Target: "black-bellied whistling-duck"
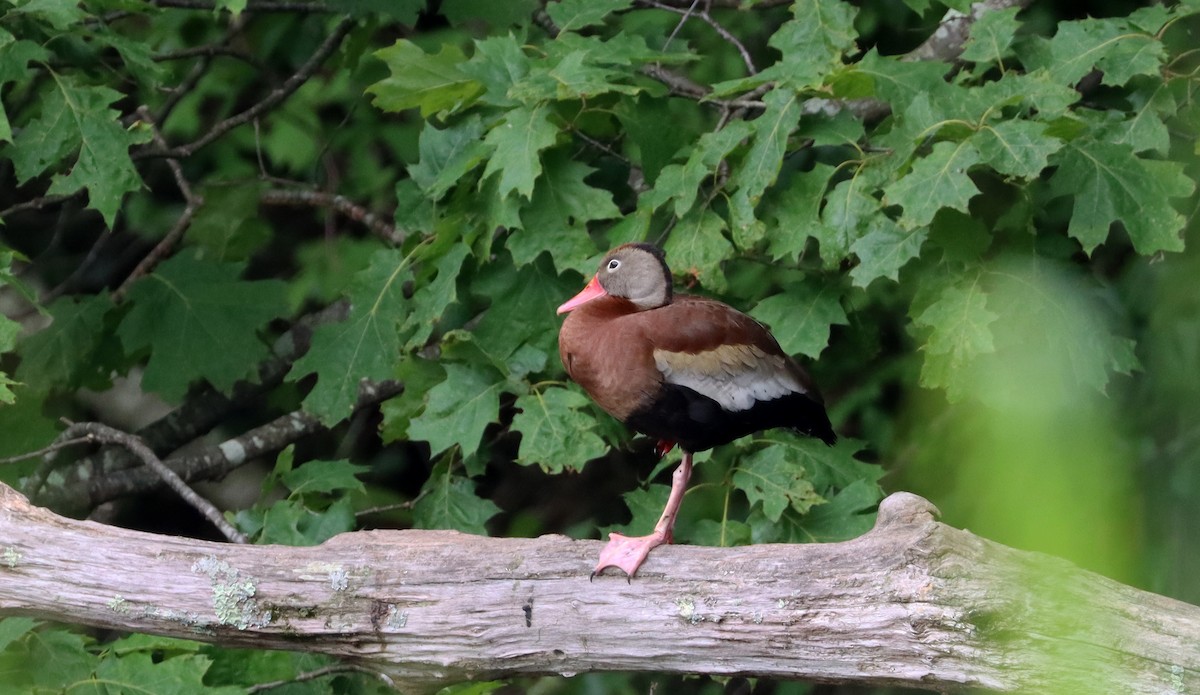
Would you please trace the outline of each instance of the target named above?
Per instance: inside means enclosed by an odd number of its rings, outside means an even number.
[[[639,538],[612,533],[592,576],[611,566],[620,568],[631,578],[654,547],[671,541],[676,516],[692,471],[692,454],[767,428],[789,427],[833,445],[836,439],[821,399],[807,374],[780,347],[765,325],[723,303],[706,298],[673,294],[671,274],[661,250],[648,244],[625,244],[610,251],[585,289],[557,309],[558,314],[570,312],[559,333],[559,354],[567,372],[602,408],[634,430],[658,439],[656,450],[663,456],[678,442],[684,458],[674,475],[668,502],[652,534]]]

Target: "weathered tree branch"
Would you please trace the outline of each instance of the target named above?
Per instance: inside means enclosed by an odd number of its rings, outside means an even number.
[[[844,543],[720,548],[670,546],[656,550],[632,584],[611,575],[587,580],[599,543],[549,536],[536,539],[483,538],[451,532],[379,531],[342,534],[317,547],[239,546],[160,536],[60,518],[0,485],[0,613],[200,639],[224,644],[321,652],[387,675],[406,692],[427,691],[456,680],[607,670],[723,674],[896,685],[945,690],[979,687],[998,691],[1163,693],[1200,691],[1200,608],[1128,587],[1044,555],[1014,550],[938,523],[931,504],[905,492],[884,500],[874,530]]]
[[[344,320],[349,313],[349,302],[340,300],[299,320],[274,342],[273,356],[256,367],[256,380],[238,382],[228,396],[208,384],[197,388],[179,408],[134,433],[157,455],[164,457],[215,427],[232,411],[259,398],[281,382],[295,360],[309,349],[312,333],[318,325]],[[51,485],[35,498],[38,503],[64,514],[75,516],[85,515],[96,506],[114,498],[142,490],[119,484],[124,478],[120,472],[139,465],[138,459],[122,447],[105,447],[95,454],[83,458],[48,478]],[[181,470],[185,480],[198,479]],[[147,484],[156,484],[151,475],[146,477]]]

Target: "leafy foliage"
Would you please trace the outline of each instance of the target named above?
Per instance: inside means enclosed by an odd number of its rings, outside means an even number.
[[[646,531],[659,515],[673,458],[659,463],[565,378],[556,354],[557,306],[581,287],[605,249],[628,240],[662,244],[680,290],[716,296],[768,323],[785,351],[806,357],[841,435],[837,447],[772,431],[719,449],[700,463],[676,532],[681,543],[843,541],[868,530],[884,489],[913,488],[936,500],[951,521],[976,527],[977,494],[999,494],[968,453],[990,470],[1013,470],[998,443],[1028,445],[1039,426],[1092,412],[1125,460],[1180,509],[1200,508],[1194,442],[1198,335],[1194,298],[1197,149],[1197,4],[1111,6],[1107,18],[1072,19],[1072,7],[1000,7],[942,29],[970,31],[951,47],[933,40],[943,8],[969,12],[969,3],[715,2],[609,0],[345,2],[350,19],[300,4],[267,12],[244,0],[162,5],[15,0],[0,11],[0,272],[7,316],[0,318],[0,450],[15,455],[49,444],[60,418],[117,420],[118,393],[135,391],[134,412],[152,412],[161,399],[198,424],[179,440],[155,443],[164,456],[211,429],[232,437],[293,410],[316,416],[326,428],[317,438],[281,433],[259,495],[228,516],[259,543],[313,544],[366,524],[501,533]],[[0,622],[0,682],[51,691],[136,682],[155,692],[230,691],[323,667],[317,659],[130,637],[103,644],[71,631],[11,617]],[[358,692],[380,686],[355,674],[289,684],[295,690]],[[572,476],[600,467],[639,487],[575,489]],[[1071,456],[1071,449],[1017,450],[1012,459],[1042,461]],[[379,385],[395,378],[405,390],[380,405]],[[30,463],[0,470],[12,484],[33,471]],[[50,478],[56,492],[75,494],[67,474]],[[563,680],[546,691],[581,692],[588,686]],[[1156,586],[1200,601],[1200,589]],[[1128,521],[1128,529],[1154,529],[1155,518]]]

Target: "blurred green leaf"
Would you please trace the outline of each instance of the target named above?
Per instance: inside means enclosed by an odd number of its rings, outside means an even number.
[[[194,379],[203,378],[220,390],[228,392],[237,381],[250,376],[256,364],[271,353],[257,331],[286,311],[285,284],[280,280],[244,281],[238,279],[242,272],[242,265],[194,260],[188,254],[180,254],[164,262],[152,274],[133,283],[127,295],[131,308],[118,327],[118,333],[127,352],[150,351],[142,384],[172,402],[181,399]]]
[[[989,327],[999,316],[987,307],[987,296],[977,278],[960,284],[951,284],[939,293],[937,300],[914,318],[914,325],[929,328],[929,336],[923,347],[925,358],[921,373],[921,385],[930,388],[945,388],[952,399],[958,399],[965,395],[966,382],[962,379],[964,369],[979,355],[994,351],[993,335]]]
[[[93,362],[93,355],[105,331],[106,315],[114,306],[106,292],[78,301],[71,297],[62,297],[46,308],[53,320],[50,325],[22,340],[20,346],[22,361],[15,374],[16,378],[40,390],[45,390],[55,385],[68,388],[79,386]],[[11,349],[11,345],[0,347],[0,351]],[[9,322],[14,328],[19,324]],[[5,334],[0,329],[0,339]]]
[[[634,3],[630,0],[563,0],[546,5],[546,12],[562,32],[574,31],[602,22],[606,16],[613,12],[627,8]]]

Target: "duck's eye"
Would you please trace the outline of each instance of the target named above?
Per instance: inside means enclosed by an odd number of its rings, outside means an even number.
[[[616,259],[613,259],[608,262],[607,268],[610,272],[615,270],[619,268],[621,264],[620,260]]]

